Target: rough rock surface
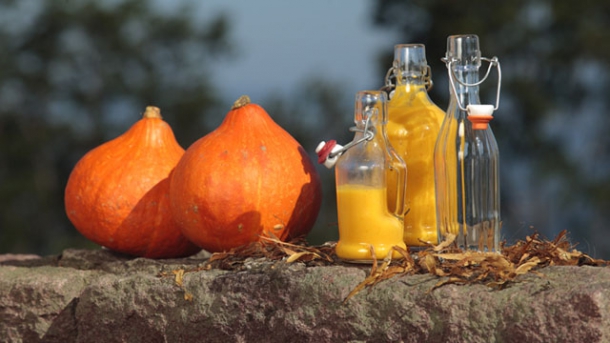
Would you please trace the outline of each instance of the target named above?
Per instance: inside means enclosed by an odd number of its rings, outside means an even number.
[[[610,269],[603,267],[548,267],[540,270],[540,275],[530,273],[504,290],[494,290],[482,285],[446,285],[429,293],[438,278],[425,275],[395,277],[362,291],[343,304],[345,297],[368,274],[369,268],[346,265],[308,268],[298,263],[287,264],[282,262],[252,263],[246,271],[195,271],[207,258],[205,252],[186,259],[167,260],[133,259],[103,250],[66,250],[61,256],[0,255],[0,342],[9,342],[347,342],[610,342]],[[183,284],[179,286],[172,271],[184,269]]]

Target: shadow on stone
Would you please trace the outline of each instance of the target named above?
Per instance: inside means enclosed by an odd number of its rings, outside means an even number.
[[[42,343],[69,343],[76,342],[78,332],[76,318],[76,309],[79,299],[75,297],[59,314],[52,322],[46,333],[42,339]]]

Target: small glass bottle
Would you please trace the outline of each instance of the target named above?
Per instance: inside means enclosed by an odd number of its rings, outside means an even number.
[[[493,133],[488,123],[494,110],[498,108],[501,78],[499,63],[496,57],[490,59],[481,57],[478,35],[456,35],[448,37],[446,55],[444,60],[448,69],[451,98],[434,152],[439,240],[451,233],[457,235],[456,241],[458,246],[464,249],[484,251],[498,251],[501,222],[500,208],[499,150]],[[481,105],[479,97],[479,85],[484,82],[493,66],[498,69],[498,83],[496,105]],[[483,79],[479,80],[479,71],[482,61],[489,61],[489,68]]]
[[[404,202],[407,209],[404,221],[404,240],[407,245],[413,247],[425,246],[424,242],[437,243],[437,232],[436,203],[434,172],[434,147],[443,121],[446,113],[433,103],[429,97],[427,91],[431,86],[431,72],[425,56],[425,46],[421,44],[399,44],[394,47],[394,61],[386,83],[395,78],[395,86],[388,104],[388,122],[387,129],[389,141],[394,149],[405,162],[407,169],[407,177],[405,198]],[[394,203],[396,194],[392,191],[394,180],[390,177],[388,192],[390,203]]]
[[[339,232],[339,240],[336,247],[336,255],[344,261],[353,262],[370,263],[373,259],[372,251],[377,259],[387,258],[394,245],[406,249],[403,239],[403,228],[405,180],[406,167],[403,161],[392,149],[388,143],[385,130],[387,103],[386,94],[381,91],[362,91],[357,93],[355,105],[355,136],[352,142],[347,145],[344,153],[338,158],[335,168]],[[387,201],[387,174],[395,175],[394,191],[398,196],[395,204],[389,205]],[[391,257],[398,258],[402,256],[394,250]]]

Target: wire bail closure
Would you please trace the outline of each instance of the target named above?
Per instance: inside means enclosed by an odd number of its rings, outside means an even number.
[[[350,142],[344,146],[339,145],[333,140],[326,142],[320,142],[316,148],[316,152],[318,155],[318,163],[323,164],[329,169],[334,166],[339,156],[349,149],[366,141],[372,140],[375,136],[375,132],[374,128],[369,127],[371,117],[377,114],[377,109],[369,110],[365,110],[366,115],[367,113],[364,129],[360,129],[356,126],[348,128],[350,132],[362,132],[364,136],[357,140]]]
[[[397,86],[392,80],[397,78],[398,73],[398,67],[396,61],[394,61],[393,66],[388,69],[385,76],[385,85],[379,90],[385,91],[389,93]],[[421,75],[424,81],[425,86],[427,91],[431,90],[433,86],[433,82],[431,78],[431,67],[428,65],[426,65],[426,69]]]
[[[336,152],[331,152],[329,156],[331,158],[339,155],[351,148],[366,141],[369,141],[373,139],[375,135],[374,131],[369,129],[369,125],[371,116],[368,116],[366,120],[364,129],[358,129],[356,126],[348,128],[350,132],[362,132],[364,136],[358,140],[350,142],[341,148],[343,149]]]
[[[489,77],[492,67],[496,67],[498,75],[498,81],[496,95],[496,101],[493,111],[497,110],[499,107],[501,87],[501,78],[502,80],[500,63],[497,57],[494,56],[493,58],[480,57],[480,60],[484,61],[489,62],[488,68],[483,78],[477,82],[472,84],[464,82],[458,79],[452,66],[453,63],[457,62],[457,59],[453,58],[450,61],[446,58],[441,58],[442,61],[446,63],[448,69],[448,73],[450,81],[451,88],[454,94],[456,94],[456,98],[458,106],[463,112],[468,110],[462,105],[457,97],[457,93],[455,85],[456,81],[462,85],[466,87],[473,87],[481,85]]]

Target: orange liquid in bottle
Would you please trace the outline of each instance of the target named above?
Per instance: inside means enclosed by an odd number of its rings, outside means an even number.
[[[434,156],[435,143],[445,116],[444,112],[430,101],[426,91],[425,85],[399,84],[396,88],[393,96],[388,105],[389,120],[387,126],[387,133],[389,141],[394,149],[405,161],[407,168],[405,203],[407,210],[404,220],[404,242],[409,246],[424,246],[420,240],[434,243],[438,242],[437,231]],[[389,180],[388,187],[388,199],[390,204],[394,204],[396,194],[391,190],[396,189],[392,176],[388,173]]]
[[[337,187],[337,199],[340,239],[336,247],[336,253],[339,258],[352,262],[372,262],[371,245],[374,250],[376,259],[383,259],[387,257],[392,247],[397,246],[406,249],[403,239],[403,223],[401,219],[390,212],[386,205],[387,192],[385,188],[378,188],[363,186],[346,185]],[[391,257],[396,258],[403,257],[398,252],[394,251]]]

